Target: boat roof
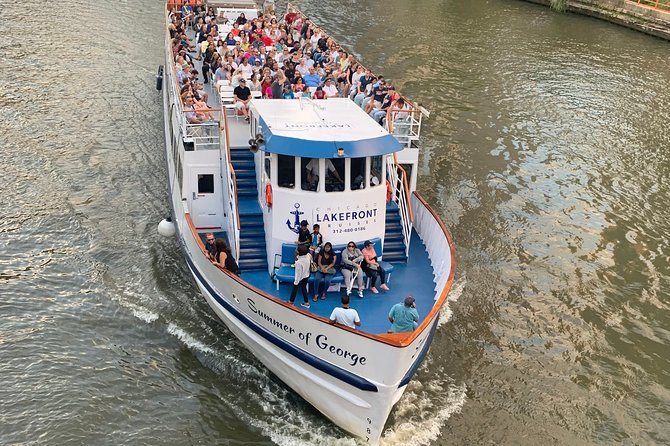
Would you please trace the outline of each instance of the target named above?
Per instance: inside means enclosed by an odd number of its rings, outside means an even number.
[[[402,150],[403,146],[381,126],[352,101],[347,98],[330,98],[326,100],[313,100],[302,98],[298,100],[288,100],[256,99],[252,101],[252,108],[259,118],[265,142],[265,151],[278,154],[316,158],[354,158],[381,155]],[[340,148],[344,149],[344,156],[337,155]]]

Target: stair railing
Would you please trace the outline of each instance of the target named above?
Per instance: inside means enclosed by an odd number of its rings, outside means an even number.
[[[228,124],[226,109],[222,106],[221,130],[225,137],[225,150],[221,150],[221,165],[222,175],[225,171],[225,181],[227,181],[228,197],[230,208],[228,212],[233,214],[231,219],[232,229],[233,247],[230,249],[235,253],[235,257],[239,263],[240,257],[240,220],[238,202],[238,196],[236,176],[231,160]]]
[[[413,221],[412,209],[409,200],[409,190],[407,180],[407,175],[404,169],[397,163],[397,159],[394,152],[393,157],[389,156],[386,157],[387,171],[388,180],[391,186],[391,200],[398,205],[404,244],[405,244],[405,255],[409,258],[409,252],[412,229],[412,219]]]

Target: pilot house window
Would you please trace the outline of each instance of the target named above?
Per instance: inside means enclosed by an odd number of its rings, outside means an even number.
[[[293,156],[283,155],[279,154],[277,157],[278,161],[278,176],[277,183],[279,187],[290,188],[294,188],[295,182],[295,159]]]
[[[379,155],[380,156],[375,156],[371,157],[370,178],[370,186],[374,187],[382,184],[383,164],[383,160],[384,160],[383,156]]]
[[[366,180],[366,172],[367,158],[351,158],[351,172],[350,176],[351,180],[350,187],[351,191],[356,190],[365,189],[366,185],[365,178]]]
[[[340,158],[336,159],[325,159],[325,188],[326,192],[335,192],[344,191],[345,165],[345,160]]]
[[[319,191],[320,165],[319,158],[313,158],[301,157],[301,171],[302,175],[301,182],[301,186],[302,190],[315,191]]]

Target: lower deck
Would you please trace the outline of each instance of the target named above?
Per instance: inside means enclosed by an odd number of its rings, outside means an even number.
[[[390,327],[388,319],[388,312],[393,305],[403,301],[404,297],[410,294],[416,299],[416,304],[421,322],[434,306],[435,288],[433,269],[425,247],[417,233],[413,231],[410,246],[409,262],[405,263],[393,263],[393,270],[388,281],[389,291],[379,290],[379,294],[373,294],[369,289],[365,289],[363,298],[358,297],[356,285],[355,284],[350,297],[350,307],[357,311],[361,320],[360,330],[374,334],[386,333]],[[289,300],[293,284],[285,282],[280,283],[278,291],[275,282],[266,271],[243,271],[240,278],[264,292],[285,301]],[[308,297],[310,305],[309,309],[298,307],[304,310],[328,319],[334,308],[340,306],[340,297],[347,292],[343,283],[338,291],[328,292],[325,300],[313,301],[313,287],[310,281]],[[298,305],[304,301],[299,290],[294,304]],[[368,281],[365,277],[364,284]]]

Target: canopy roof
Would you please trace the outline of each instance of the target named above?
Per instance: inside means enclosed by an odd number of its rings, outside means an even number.
[[[380,155],[399,151],[403,148],[394,137],[378,124],[351,100],[344,98],[333,98],[325,100],[311,100],[303,98],[295,100],[252,100],[252,111],[259,117],[265,144],[264,150],[268,152],[294,156],[318,158],[338,158],[338,148],[344,149],[344,158],[353,158]]]

